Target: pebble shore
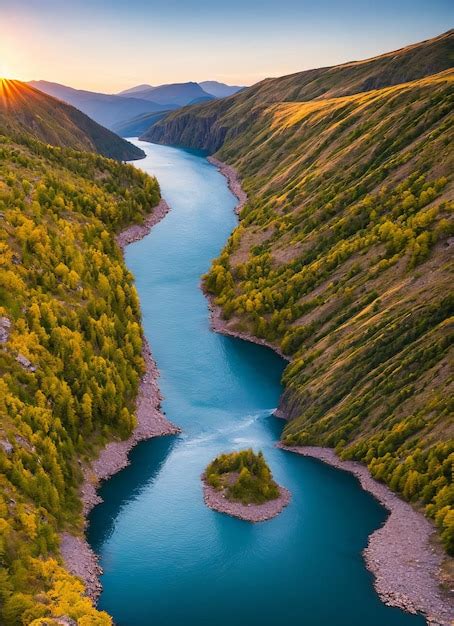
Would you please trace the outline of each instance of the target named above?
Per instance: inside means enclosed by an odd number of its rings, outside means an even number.
[[[425,615],[430,626],[448,626],[453,623],[454,611],[454,604],[450,598],[441,593],[438,581],[443,554],[430,543],[435,531],[434,526],[421,514],[391,491],[386,485],[375,480],[365,465],[358,462],[341,460],[333,449],[329,448],[306,446],[297,447],[278,444],[278,448],[298,454],[315,458],[339,469],[352,473],[359,481],[363,489],[369,492],[390,512],[383,526],[372,533],[369,537],[368,544],[363,553],[367,568],[373,573],[375,589],[383,602],[389,606],[398,607],[410,613],[421,613]]]
[[[130,437],[125,440],[114,440],[102,449],[98,457],[90,464],[83,468],[84,480],[80,490],[84,518],[87,525],[87,517],[92,508],[103,501],[97,492],[101,481],[106,480],[129,464],[128,455],[132,448],[140,442],[153,437],[178,434],[181,430],[169,422],[161,411],[162,398],[158,384],[159,373],[148,343],[144,337],[142,353],[146,368],[140,383],[136,404],[137,425]],[[86,594],[96,602],[102,588],[98,577],[103,573],[96,556],[84,537],[75,536],[62,532],[60,539],[60,549],[65,566],[70,572],[83,580],[86,588]],[[162,200],[141,225],[135,224],[121,232],[115,239],[123,251],[125,246],[146,236],[150,231],[169,211],[169,206]]]
[[[291,495],[289,491],[283,487],[279,486],[280,495],[278,498],[262,504],[251,504],[245,505],[240,502],[236,502],[228,499],[224,494],[223,490],[217,490],[207,483],[202,475],[204,500],[206,505],[213,510],[247,521],[255,523],[268,520],[278,515],[289,503],[291,499]]]
[[[223,174],[227,180],[228,186],[233,195],[237,198],[238,202],[235,207],[235,211],[238,215],[246,203],[248,199],[247,193],[243,189],[238,175],[235,169],[231,166],[210,155],[207,159],[210,163],[217,167],[221,174]]]
[[[214,298],[209,294],[204,291],[209,303],[210,317],[212,330],[220,334],[226,335],[273,349],[280,356],[287,361],[290,361],[289,357],[285,355],[275,346],[269,343],[265,340],[246,333],[229,328],[227,321],[222,318],[222,312],[220,308],[214,304]],[[239,214],[249,198],[242,188],[240,180],[236,171],[232,166],[226,164],[214,157],[208,157],[208,161],[217,167],[218,171],[226,177],[230,191],[235,195],[238,201],[234,209],[237,214]]]

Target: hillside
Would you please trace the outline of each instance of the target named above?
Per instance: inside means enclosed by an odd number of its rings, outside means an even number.
[[[101,126],[73,107],[45,94],[20,81],[0,79],[0,133],[8,135],[28,136],[59,147],[70,147],[76,149],[97,152],[107,157],[119,160],[130,160],[139,159],[144,156],[143,151]]]
[[[0,120],[0,485],[0,624],[8,626],[45,624],[75,623],[108,626],[112,620],[106,613],[95,610],[80,581],[63,569],[59,551],[59,535],[62,530],[80,535],[84,527],[78,490],[82,480],[81,461],[90,460],[108,440],[128,437],[135,423],[135,401],[140,378],[144,370],[139,304],[134,285],[114,236],[126,225],[143,220],[160,198],[157,182],[135,168],[92,153],[48,145],[49,140],[61,146],[72,142],[76,147],[91,147],[87,135],[74,129],[71,108],[15,82],[7,88],[29,96],[27,108],[8,97],[8,109],[3,102]],[[47,117],[49,102],[54,118]],[[41,135],[46,144],[34,138]]]
[[[229,142],[251,125],[269,103],[287,101],[295,102],[344,96],[414,80],[446,70],[454,65],[454,30],[440,36],[375,58],[343,64],[338,66],[310,70],[278,78],[267,79],[228,98],[173,113],[151,128],[142,138],[153,142],[180,145],[206,150],[214,154],[225,142]]]
[[[63,85],[46,81],[30,81],[29,85],[45,93],[61,100],[75,107],[103,126],[112,130],[115,124],[130,118],[147,113],[153,113],[173,108],[148,100],[141,99],[137,96],[129,97],[93,92],[85,90],[79,90]]]
[[[231,330],[249,332],[277,346],[293,360],[284,373],[285,390],[280,410],[289,420],[282,436],[287,443],[334,446],[343,457],[367,462],[372,474],[424,509],[439,525],[447,550],[454,552],[453,508],[450,483],[454,446],[450,392],[454,386],[448,362],[452,340],[454,303],[449,291],[452,280],[453,140],[454,70],[450,70],[419,81],[345,97],[301,103],[277,103],[264,110],[249,129],[217,154],[238,169],[250,199],[241,214],[241,222],[205,280],[206,289],[215,296]]]

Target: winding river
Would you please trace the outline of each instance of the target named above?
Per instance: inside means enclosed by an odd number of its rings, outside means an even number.
[[[281,392],[280,379],[284,365],[281,359],[265,348],[210,332],[207,303],[199,288],[200,278],[224,244],[235,224],[234,201],[223,176],[201,155],[188,151],[135,141],[148,155],[136,165],[155,175],[172,210],[145,239],[127,247],[126,261],[135,278],[141,301],[145,331],[161,373],[160,384],[164,397],[163,407],[170,420],[182,428],[182,435],[151,440],[138,445],[131,454],[131,465],[101,486],[103,501],[90,515],[89,541],[101,559],[103,592],[98,605],[111,613],[119,626],[213,626],[276,626],[284,621],[309,626],[421,626],[425,620],[385,606],[378,598],[361,556],[369,533],[382,524],[387,514],[380,505],[360,488],[354,477],[317,461],[289,454],[274,448],[283,424],[271,415]],[[263,450],[278,482],[292,491],[292,502],[282,514],[271,521],[254,525],[213,512],[204,505],[199,475],[216,453],[247,447]]]

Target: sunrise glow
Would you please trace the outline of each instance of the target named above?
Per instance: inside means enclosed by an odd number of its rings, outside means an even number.
[[[3,63],[1,64],[0,65],[0,80],[5,79],[11,79],[13,78],[13,74],[11,69],[9,65]]]

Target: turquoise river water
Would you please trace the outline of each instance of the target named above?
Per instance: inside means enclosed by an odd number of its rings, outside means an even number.
[[[275,626],[284,622],[307,626],[422,626],[424,619],[384,606],[373,589],[373,582],[361,556],[369,534],[383,523],[387,513],[371,496],[363,491],[354,477],[315,460],[287,453],[275,448],[283,423],[271,415],[281,392],[280,378],[285,364],[271,350],[210,332],[207,303],[199,288],[200,278],[222,247],[235,224],[234,199],[223,176],[202,156],[185,150],[135,141],[148,155],[135,165],[158,177],[163,194],[173,210],[145,238],[127,247],[126,261],[135,278],[142,306],[144,327],[161,373],[160,384],[164,397],[163,407],[169,419],[182,428],[182,435],[155,439],[138,445],[131,454],[131,465],[101,486],[104,503],[95,508],[90,517],[88,540],[101,559],[103,592],[98,606],[110,612],[119,626],[232,626]],[[207,463],[220,452],[248,447],[263,450],[278,482],[292,491],[292,503],[275,519],[255,525],[214,512],[204,505],[200,476]]]

